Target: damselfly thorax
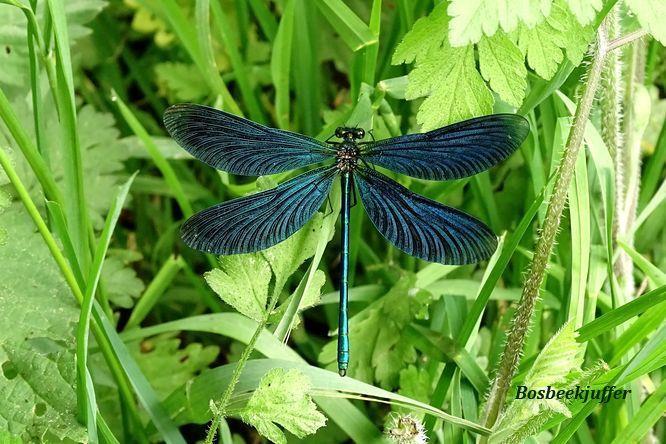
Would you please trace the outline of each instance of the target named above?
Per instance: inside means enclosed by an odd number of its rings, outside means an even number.
[[[335,135],[344,141],[335,144],[337,148],[336,159],[336,166],[340,172],[345,173],[353,172],[356,168],[360,157],[360,150],[356,140],[361,139],[365,136],[365,131],[361,128],[340,127],[336,129]]]

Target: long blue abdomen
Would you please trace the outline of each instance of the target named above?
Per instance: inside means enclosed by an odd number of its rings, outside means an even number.
[[[340,376],[345,376],[347,371],[349,360],[348,314],[348,285],[349,263],[349,234],[351,199],[352,188],[351,183],[351,176],[349,172],[346,172],[341,175],[342,194],[341,211],[341,269],[339,294],[340,292],[339,313],[338,338],[338,367]]]

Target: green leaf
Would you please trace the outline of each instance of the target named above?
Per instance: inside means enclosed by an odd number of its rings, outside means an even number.
[[[626,5],[636,17],[642,27],[646,29],[649,33],[663,45],[666,45],[666,3],[662,0],[626,0]]]
[[[511,32],[521,23],[530,28],[541,22],[550,13],[552,0],[526,0],[522,1],[508,0],[452,0],[448,8],[448,13],[451,18],[449,29],[449,39],[452,45],[459,46],[479,42],[483,35],[492,36],[500,28],[506,32]]]
[[[478,45],[480,71],[484,79],[489,82],[491,88],[506,102],[516,107],[521,105],[525,96],[527,71],[524,62],[524,58],[518,47],[507,37],[503,33],[499,33],[490,38],[483,37]]]
[[[320,412],[308,393],[310,389],[310,383],[309,378],[297,369],[286,370],[281,368],[276,368],[269,371],[262,379],[258,387],[244,408],[239,412],[242,420],[254,426],[260,434],[279,444],[287,444],[287,439],[279,425],[300,439],[314,433],[326,424],[326,417]]]
[[[415,363],[416,351],[411,341],[402,333],[415,317],[421,316],[431,298],[430,294],[415,287],[415,275],[409,274],[402,277],[387,294],[364,310],[351,318],[349,324],[349,337],[352,344],[352,357],[348,372],[352,377],[370,382],[374,379],[380,382],[382,387],[393,388],[398,384],[399,373],[405,364]],[[331,341],[323,347],[319,360],[323,363],[333,365],[337,355],[337,341]]]
[[[298,232],[286,240],[262,252],[220,257],[220,267],[206,273],[205,278],[210,287],[227,303],[243,314],[255,320],[260,321],[265,313],[270,289],[269,284],[273,276],[273,291],[281,291],[286,281],[303,262],[314,254],[322,224],[322,215],[319,213]]]
[[[581,25],[586,25],[593,21],[596,17],[596,12],[600,10],[603,4],[602,0],[567,0],[568,7]]]
[[[492,112],[493,98],[476,68],[474,50],[473,45],[456,49],[444,43],[440,48],[430,52],[425,60],[418,62],[409,75],[409,83],[406,93],[406,99],[414,99],[424,95],[428,95],[419,108],[417,122],[422,125],[422,131],[428,131],[455,122]]]
[[[32,222],[20,204],[13,204],[0,213],[0,228],[6,232],[6,237],[0,247],[0,302],[3,312],[0,321],[0,428],[22,438],[23,442],[31,442],[71,440],[82,443],[86,438],[85,430],[76,420],[76,395],[73,387],[75,378],[74,337],[75,326],[78,318],[78,308],[41,238],[34,230]]]
[[[392,59],[393,64],[407,63],[424,60],[429,53],[437,49],[446,39],[445,31],[449,20],[446,11],[446,3],[441,3],[426,17],[421,18],[416,22],[411,30],[406,34],[401,43],[397,46]]]
[[[539,76],[547,80],[553,77],[565,55],[575,66],[580,62],[593,36],[593,29],[589,26],[585,27],[581,26],[561,0],[559,0],[553,3],[552,12],[544,22],[532,28],[520,24],[517,32],[518,46],[526,56],[529,66],[533,68]]]

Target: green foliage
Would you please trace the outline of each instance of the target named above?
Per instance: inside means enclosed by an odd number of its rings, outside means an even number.
[[[403,335],[403,331],[414,317],[424,317],[432,295],[415,287],[416,277],[409,274],[401,277],[391,290],[383,297],[352,318],[349,327],[349,336],[352,346],[351,352],[355,358],[350,362],[348,373],[353,377],[368,382],[375,380],[384,388],[396,388],[400,371],[404,366],[415,362],[417,355],[413,344]],[[325,364],[332,364],[337,358],[337,343],[333,340],[323,347],[319,360]]]
[[[280,293],[286,281],[304,261],[314,254],[322,227],[322,218],[320,213],[312,219],[305,227],[296,234],[283,242],[262,252],[232,256],[224,256],[220,258],[220,267],[207,272],[205,276],[208,284],[220,297],[224,301],[243,314],[257,321],[261,320],[266,312],[266,307],[270,294],[275,291]],[[318,298],[319,290],[323,284],[321,275],[319,275],[316,286],[311,287],[311,292],[304,298],[307,302],[306,306],[312,306]]]
[[[74,352],[75,343],[73,334],[78,314],[78,310],[39,235],[34,232],[31,221],[19,204],[12,204],[8,207],[0,210],[0,227],[7,234],[0,248],[0,303],[3,308],[3,315],[0,320],[0,428],[26,442],[49,442],[65,440],[80,442],[86,437],[85,430],[76,420],[76,410]]]
[[[532,0],[365,1],[361,0],[216,0],[32,1],[0,0],[0,160],[0,307],[0,442],[195,442],[205,435],[211,415],[221,408],[220,442],[377,442],[383,434],[398,442],[537,442],[616,442],[658,439],[663,436],[666,236],[665,226],[666,107],[666,13],[662,1]],[[507,160],[484,174],[445,184],[394,175],[402,184],[429,198],[464,209],[492,226],[501,239],[500,250],[486,263],[455,267],[425,264],[388,245],[364,215],[362,201],[353,208],[351,237],[350,368],[346,379],[324,368],[335,368],[338,286],[340,268],[337,183],[327,206],[305,228],[284,242],[263,252],[217,258],[189,250],[179,240],[178,229],[189,214],[214,204],[278,185],[292,172],[254,179],[217,172],[195,160],[166,136],[162,123],[163,109],[177,101],[198,102],[325,140],[341,125],[359,125],[379,139],[432,129],[474,116],[517,109],[530,121],[531,133],[522,147]],[[521,364],[492,430],[484,427],[484,403],[525,284],[542,297],[524,319],[525,339],[512,355]],[[622,69],[602,83],[596,96],[617,98],[618,109],[612,114],[604,101],[594,103],[590,117],[568,130],[583,87],[590,84],[587,60],[598,54],[594,40],[605,15],[618,18],[607,31],[616,44],[646,32],[648,36],[612,53]],[[512,400],[515,384],[532,386],[617,385],[634,390],[630,398],[599,406],[578,401]],[[541,285],[526,279],[529,261],[546,253],[534,250],[544,237],[547,204],[564,201],[567,190],[571,198],[558,226]],[[584,148],[573,166],[573,180],[555,200],[550,196],[569,133],[584,136]],[[99,236],[117,185],[139,171],[112,232]],[[74,335],[84,293],[93,296],[89,331]],[[103,271],[94,296],[89,268]],[[615,153],[631,152],[631,169]],[[100,237],[111,242],[111,249],[95,249]],[[103,263],[90,268],[92,258],[106,251]],[[608,122],[621,134],[609,141]],[[75,357],[75,346],[88,349]]]
[[[462,46],[456,47],[454,41],[446,38],[445,30],[449,27],[452,34],[460,24],[455,20],[464,17],[460,14],[452,19],[448,16],[446,3],[439,4],[428,17],[419,19],[397,48],[393,57],[393,63],[415,63],[414,69],[410,72],[406,98],[411,99],[427,96],[419,108],[417,119],[423,130],[429,130],[468,118],[491,113],[494,101],[491,90],[508,104],[519,107],[524,100],[527,81],[527,72],[523,59],[542,77],[547,80],[553,77],[565,55],[574,65],[579,63],[592,37],[591,27],[585,27],[575,20],[573,14],[561,0],[547,6],[549,13],[538,25],[534,19],[528,19],[527,23],[518,23],[517,17],[505,18],[511,23],[502,27],[513,32],[497,31],[497,22],[489,27],[484,38],[480,32],[482,25],[480,20],[486,20],[490,13],[485,9],[497,7],[499,3],[479,1],[454,2],[449,6],[448,13],[465,8],[478,26],[478,33],[472,31],[474,24],[466,24],[465,29],[474,34],[474,38]],[[477,70],[476,57],[478,51],[480,75]]]
[[[312,434],[325,425],[326,417],[318,411],[309,394],[310,384],[307,376],[295,369],[287,370],[276,368],[268,372],[261,380],[260,384],[244,408],[239,411],[240,417],[246,422],[254,426],[261,434],[277,444],[287,444],[287,438],[278,425],[285,429],[298,438],[303,438],[307,435]]]

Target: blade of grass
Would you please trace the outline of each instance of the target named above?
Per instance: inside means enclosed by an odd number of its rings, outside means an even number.
[[[112,100],[116,102],[121,114],[134,133],[141,141],[155,164],[162,174],[174,195],[184,215],[189,218],[193,213],[193,210],[185,194],[183,187],[178,178],[174,170],[158,149],[151,137],[140,123],[126,104],[112,91]]]
[[[654,393],[651,394],[644,402],[641,407],[631,419],[627,427],[624,428],[621,435],[616,436],[611,444],[620,444],[628,442],[640,442],[643,437],[648,433],[655,423],[661,419],[666,408],[666,384],[662,382]]]
[[[381,21],[382,0],[373,0],[370,16],[370,20],[369,29],[378,41],[369,45],[364,49],[363,60],[363,71],[362,82],[371,85],[375,84],[377,64],[377,60],[379,45],[379,40]]]
[[[570,227],[571,243],[571,287],[570,296],[567,300],[568,307],[567,320],[572,320],[575,327],[578,328],[583,325],[583,320],[586,298],[586,291],[590,261],[591,244],[590,209],[590,197],[588,185],[587,166],[585,153],[580,151],[576,162],[573,180],[570,185],[569,194]]]
[[[257,20],[262,31],[269,41],[269,42],[274,43],[278,29],[278,25],[273,15],[263,0],[249,0],[250,7],[252,10]]]
[[[377,42],[378,38],[366,24],[341,0],[321,0],[316,2],[323,16],[331,25],[342,39],[352,51],[356,51],[367,46]]]
[[[121,186],[110,207],[102,232],[95,248],[95,253],[86,283],[85,291],[82,303],[76,336],[77,340],[76,365],[77,371],[77,402],[79,418],[83,423],[87,424],[87,429],[91,442],[96,442],[97,438],[96,433],[97,427],[96,420],[97,406],[95,400],[94,388],[89,378],[87,366],[90,320],[93,300],[101,274],[104,261],[116,224],[132,183],[137,173],[134,173],[125,184]]]
[[[257,96],[251,84],[249,75],[238,47],[238,43],[231,30],[230,22],[219,1],[197,0],[196,11],[200,45],[205,54],[211,54],[206,57],[209,64],[215,64],[211,42],[209,21],[209,4],[212,5],[213,18],[216,25],[215,29],[224,46],[235,75],[235,79],[248,112],[250,119],[260,123],[266,124],[267,120],[263,112]]]
[[[654,284],[656,286],[662,286],[666,285],[666,274],[639,253],[633,248],[622,240],[618,238],[617,242],[620,247],[630,256],[633,261]]]
[[[63,0],[47,0],[48,7],[52,22],[55,40],[55,67],[57,82],[57,88],[56,92],[63,143],[63,156],[64,176],[63,180],[64,194],[68,197],[63,206],[66,215],[71,238],[84,274],[88,268],[90,260],[90,247],[88,241],[88,230],[89,222],[85,195],[83,187],[83,170],[80,144],[78,135],[73,76],[71,68],[72,64],[70,55],[68,29]]]
[[[61,204],[64,202],[61,192],[43,158],[40,154],[37,148],[19,121],[2,89],[0,87],[0,116],[26,159],[38,180],[47,199],[55,201]]]
[[[666,284],[646,294],[608,312],[582,327],[578,330],[579,334],[577,341],[584,342],[609,331],[615,327],[666,300]]]
[[[294,16],[295,0],[287,0],[280,22],[274,42],[271,58],[271,75],[275,90],[275,116],[278,127],[284,129],[289,129],[290,105],[291,104],[289,95],[292,49],[292,44],[294,32]]]

